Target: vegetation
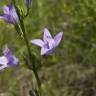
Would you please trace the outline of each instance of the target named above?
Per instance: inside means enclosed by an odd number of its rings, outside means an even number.
[[[29,40],[36,38],[42,38],[43,30],[46,26],[48,28],[53,36],[59,32],[63,31],[64,35],[63,34],[63,39],[59,47],[55,50],[55,54],[52,55],[54,56],[45,57],[41,57],[39,48],[33,45],[30,47],[36,51],[33,52],[35,56],[36,56],[39,68],[38,72],[42,81],[42,87],[43,95],[46,96],[96,96],[96,64],[96,10],[96,1],[94,0],[40,0],[33,0],[32,7],[29,16],[24,20]],[[31,90],[32,86],[35,87],[34,84],[36,82],[32,73],[30,70],[26,69],[26,66],[24,65],[23,54],[26,53],[26,48],[24,43],[18,36],[18,35],[14,29],[14,26],[5,22],[1,20],[0,21],[0,53],[2,56],[2,51],[3,47],[7,44],[21,61],[19,65],[13,68],[6,69],[0,72],[0,96],[27,96],[28,92]],[[22,13],[26,13],[26,8],[24,4],[24,0],[16,0],[16,2]],[[0,7],[4,5],[5,3],[9,5],[9,0],[4,1],[0,0]],[[0,10],[1,14],[3,10]]]

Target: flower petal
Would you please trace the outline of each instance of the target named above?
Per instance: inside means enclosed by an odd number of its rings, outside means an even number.
[[[14,66],[18,64],[19,62],[19,60],[11,53],[10,49],[6,46],[3,51],[4,56],[8,59],[8,65],[10,66]]]
[[[11,66],[16,66],[19,62],[18,58],[17,58],[14,56],[10,57],[12,58],[8,58],[10,59],[8,63],[8,66],[13,67]]]
[[[63,32],[61,32],[57,34],[54,38],[55,43],[55,47],[57,47],[59,44],[62,38],[63,34]]]
[[[47,53],[49,49],[42,47],[41,50],[41,55],[43,55]]]
[[[43,47],[44,43],[42,40],[38,39],[34,39],[30,41],[32,42],[30,43],[32,43],[38,46]]]
[[[50,33],[46,27],[44,30],[44,37],[43,38],[44,42],[49,41],[47,40],[52,39],[52,37]]]
[[[2,19],[5,20],[5,17],[2,15],[0,15],[0,17],[1,21]]]
[[[2,65],[6,65],[8,62],[7,58],[5,56],[1,56],[3,57],[0,57],[0,64]]]
[[[4,56],[8,58],[9,55],[13,55],[12,54],[10,50],[6,45],[3,50],[3,52]]]
[[[6,68],[7,67],[9,66],[6,65],[2,65],[1,67],[0,65],[0,70],[2,70]]]
[[[13,24],[14,22],[14,21],[13,17],[8,14],[2,14],[0,17],[0,19],[2,19],[8,22]]]
[[[9,14],[9,7],[5,5],[5,6],[2,7],[2,9],[4,13],[5,14]]]
[[[46,55],[44,54],[48,55],[51,55],[53,53],[53,49],[49,49],[42,47],[41,50],[41,55]]]
[[[13,3],[11,3],[9,7],[10,16],[12,16],[14,20],[14,24],[15,23],[18,21],[18,15],[17,14]]]
[[[53,49],[55,47],[55,43],[54,39],[51,39],[47,42],[49,43],[48,46],[49,44],[49,49]]]

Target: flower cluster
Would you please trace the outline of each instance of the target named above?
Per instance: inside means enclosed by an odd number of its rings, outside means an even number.
[[[40,47],[41,47],[41,55],[48,55],[52,54],[55,48],[57,48],[61,41],[63,34],[63,32],[60,32],[53,38],[47,28],[46,29],[45,27],[44,32],[43,40],[39,39],[35,39],[31,40],[31,43],[36,45]],[[6,6],[6,5],[2,7],[3,12],[4,13],[0,15],[0,19],[5,20],[5,21],[14,25],[15,25],[19,22],[18,21],[20,22],[21,29],[24,35],[23,36],[24,39],[26,43],[26,45],[28,49],[29,54],[31,57],[30,52],[30,48],[28,42],[29,44],[29,42],[26,37],[26,36],[25,32],[26,33],[22,22],[24,21],[19,21],[19,20],[18,16],[19,17],[17,13],[17,10],[16,10],[13,2],[10,2],[12,3],[8,6]],[[10,67],[18,64],[19,60],[13,55],[8,47],[5,47],[3,51],[4,56],[1,56],[0,59],[0,65],[1,63],[0,70],[1,70],[7,67]],[[26,5],[29,9],[31,7],[32,1],[33,0],[26,0]]]
[[[24,56],[25,58],[24,59],[27,66],[27,68],[31,69],[35,76],[35,78],[37,82],[38,88],[32,90],[33,94],[34,92],[35,94],[35,96],[41,96],[41,91],[40,93],[41,89],[40,90],[41,86],[41,81],[38,74],[37,69],[37,65],[36,67],[37,62],[35,57],[34,54],[32,54],[30,46],[30,44],[33,44],[39,46],[41,48],[41,52],[40,54],[45,56],[46,55],[52,55],[54,51],[58,46],[60,43],[63,36],[63,32],[59,32],[56,36],[52,37],[52,36],[48,29],[46,28],[44,28],[44,31],[43,40],[39,39],[33,39],[29,41],[28,36],[27,38],[27,33],[25,29],[24,22],[24,18],[30,13],[29,10],[31,8],[32,4],[32,0],[26,0],[26,3],[25,4],[27,8],[27,12],[26,15],[24,15],[20,14],[21,11],[19,9],[16,5],[15,0],[12,0],[11,4],[8,6],[6,6],[6,5],[2,7],[3,14],[0,15],[0,19],[5,21],[11,24],[13,24],[14,27],[19,34],[18,36],[25,42],[25,46],[26,46],[28,52],[27,55],[25,53]],[[11,51],[8,47],[9,46],[5,46],[3,50],[3,56],[0,56],[0,70],[2,70],[6,68],[14,67],[14,66],[18,65],[19,61],[19,60]],[[32,95],[33,96],[34,94]]]

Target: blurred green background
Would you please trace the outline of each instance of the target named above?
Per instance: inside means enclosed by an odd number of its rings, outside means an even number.
[[[54,56],[50,56],[46,58],[40,56],[40,50],[36,46],[32,45],[32,49],[34,49],[34,53],[36,56],[38,60],[38,65],[42,63],[42,66],[38,71],[40,78],[42,81],[42,85],[43,95],[46,96],[96,96],[96,0],[33,0],[32,5],[29,16],[26,18],[24,22],[25,22],[26,30],[30,40],[34,38],[42,38],[43,33],[43,29],[46,27],[48,28],[53,36],[58,33],[58,32],[63,31],[64,33],[62,41],[60,45],[55,51]],[[27,51],[23,41],[18,37],[18,35],[15,30],[13,25],[7,23],[1,20],[0,21],[0,55],[2,55],[2,51],[3,47],[7,44],[21,61],[19,65],[14,68],[12,68],[6,69],[0,72],[0,96],[29,96],[28,91],[35,85],[31,82],[35,82],[34,77],[31,71],[27,69],[25,65],[24,64],[23,57],[23,53]],[[24,4],[24,0],[16,0],[18,6],[20,10],[24,13],[26,12],[26,8]],[[5,4],[9,4],[9,0],[0,1],[0,7],[1,7]],[[0,12],[2,13],[1,9]]]

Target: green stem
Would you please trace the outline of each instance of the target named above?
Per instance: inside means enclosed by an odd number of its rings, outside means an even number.
[[[20,21],[20,27],[23,34],[23,37],[28,51],[28,54],[29,54],[29,59],[30,59],[30,65],[32,61],[33,73],[34,73],[38,86],[39,89],[39,93],[42,93],[40,91],[41,88],[40,88],[41,87],[41,82],[40,82],[39,76],[38,76],[37,70],[36,70],[36,66],[35,66],[35,56],[31,53],[30,45],[27,37],[27,34],[26,34],[24,23],[22,18],[22,16],[20,16],[20,13],[17,7],[17,8],[15,0],[13,0],[14,6],[15,8],[18,16],[19,18],[19,21]],[[30,66],[31,66],[31,65]]]
[[[30,64],[32,61],[33,71],[36,78],[39,89],[40,89],[41,83],[36,69],[35,62],[35,58],[33,54],[31,54],[31,50],[30,47],[27,36],[24,25],[23,20],[19,21],[21,22],[21,27],[23,34],[24,39],[26,44],[26,48],[27,47],[30,60]]]

